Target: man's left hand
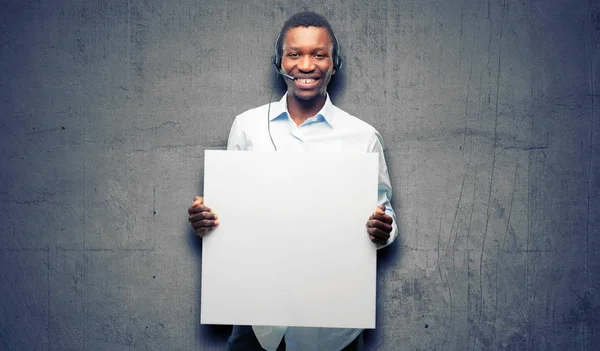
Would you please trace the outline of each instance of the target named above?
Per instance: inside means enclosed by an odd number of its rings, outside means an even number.
[[[385,205],[379,205],[376,210],[369,218],[366,225],[370,240],[374,243],[379,247],[385,245],[390,237],[390,234],[392,230],[392,225],[393,221],[392,217],[385,213]]]

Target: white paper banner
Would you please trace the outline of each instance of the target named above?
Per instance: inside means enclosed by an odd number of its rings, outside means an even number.
[[[203,238],[201,302],[201,324],[269,325],[356,328],[374,328],[376,301],[376,246],[369,240],[365,224],[377,205],[377,154],[339,153],[303,153],[223,151],[205,151],[204,203],[219,215],[220,225]]]

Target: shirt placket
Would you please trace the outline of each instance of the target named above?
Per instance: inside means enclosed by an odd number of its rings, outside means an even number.
[[[292,151],[305,151],[305,138],[306,132],[304,126],[305,125],[297,126],[294,121],[290,117],[289,122],[289,129],[290,133],[293,137],[293,142]]]
[[[312,134],[316,132],[315,128],[317,128],[318,117],[315,116],[308,119],[302,124],[300,126],[296,126],[294,122],[292,122],[292,128],[293,132],[292,133],[299,142],[301,147],[303,151],[311,151],[311,142],[310,142]]]

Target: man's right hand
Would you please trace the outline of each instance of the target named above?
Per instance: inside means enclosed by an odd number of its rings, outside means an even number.
[[[210,208],[204,205],[202,197],[196,196],[193,199],[193,203],[191,207],[188,208],[189,217],[188,218],[193,228],[195,235],[202,237],[215,228],[219,224],[218,217]]]

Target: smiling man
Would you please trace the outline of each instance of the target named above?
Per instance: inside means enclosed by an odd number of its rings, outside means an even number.
[[[261,106],[238,115],[233,123],[228,140],[228,150],[267,151],[334,151],[376,152],[379,156],[378,189],[378,206],[366,221],[365,235],[369,235],[374,250],[388,245],[395,239],[397,232],[396,218],[390,203],[392,191],[384,155],[381,136],[372,126],[334,106],[327,93],[327,87],[332,77],[342,66],[339,44],[327,20],[313,12],[303,12],[294,15],[285,22],[276,43],[276,52],[272,60],[277,71],[287,83],[287,91],[280,101]],[[325,350],[362,350],[362,330],[356,329],[254,326],[234,326],[232,334],[228,341],[228,350],[285,350],[292,351]],[[195,234],[202,237],[219,225],[219,218],[203,201],[201,197],[196,196],[187,212]],[[301,186],[310,186],[311,179]]]
[[[288,89],[286,100],[288,111],[292,120],[300,127],[308,118],[315,116],[327,101],[327,86],[336,69],[332,59],[334,55],[334,47],[332,35],[325,27],[308,26],[308,27],[301,26],[288,29],[278,41],[277,48],[283,52],[280,65],[276,63],[277,68],[286,74],[285,79]]]

